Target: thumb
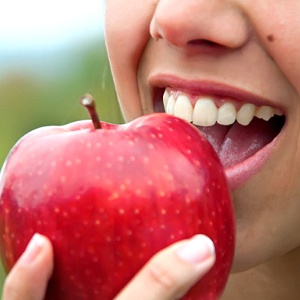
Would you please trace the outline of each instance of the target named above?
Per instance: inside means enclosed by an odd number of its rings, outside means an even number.
[[[26,249],[14,266],[6,278],[3,289],[3,300],[19,300],[23,299],[30,300],[43,300],[46,290],[47,284],[53,270],[53,250],[50,241],[45,237],[39,234],[35,234],[29,243]]]
[[[215,261],[215,252],[213,242],[207,236],[201,235],[197,235],[189,240],[178,242],[159,252],[150,260],[116,298],[117,300],[138,299],[142,294],[144,300],[151,300],[178,299],[184,296],[194,284],[202,278],[209,270],[213,265]]]

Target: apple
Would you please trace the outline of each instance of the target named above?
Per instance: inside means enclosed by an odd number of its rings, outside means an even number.
[[[27,134],[14,146],[7,158],[0,175],[0,249],[2,260],[8,273],[25,248],[33,234],[37,232],[45,235],[52,241],[54,250],[54,272],[48,287],[46,299],[90,299],[112,299],[143,265],[159,250],[175,242],[200,233],[207,235],[214,241],[216,249],[216,263],[209,273],[193,287],[183,299],[215,299],[222,293],[229,275],[234,252],[235,226],[232,205],[224,172],[218,157],[210,145],[196,128],[182,119],[162,113],[143,116],[127,124],[119,125],[99,122],[92,96],[86,94],[82,99],[89,111],[93,121],[79,121],[67,125],[42,127]]]

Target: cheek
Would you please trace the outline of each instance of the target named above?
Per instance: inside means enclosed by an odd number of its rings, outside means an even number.
[[[137,67],[146,45],[150,37],[149,30],[149,25],[153,14],[154,8],[153,1],[143,0],[145,1],[135,0],[128,1],[120,0],[108,0],[106,6],[105,28],[106,44],[112,72],[114,79],[119,100],[126,120],[130,120],[140,116],[142,112],[137,84]]]
[[[260,1],[259,5],[252,5],[256,7],[252,11],[252,20],[260,39],[269,56],[272,58],[284,75],[297,91],[298,95],[300,91],[300,53],[299,49],[300,41],[300,28],[299,24],[300,6],[300,2],[296,1],[276,0],[275,2],[272,0],[267,0],[265,1]]]

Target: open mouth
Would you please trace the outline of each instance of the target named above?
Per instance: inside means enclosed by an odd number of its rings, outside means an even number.
[[[178,90],[174,90],[169,88],[159,90],[160,97],[160,101],[155,101],[154,106],[156,112],[162,111],[182,118],[189,122],[193,123],[202,133],[211,144],[218,155],[225,169],[231,169],[245,161],[270,144],[281,131],[285,122],[285,117],[280,109],[265,105],[258,106],[251,103],[242,102],[232,98],[223,98],[215,96],[192,96]]]

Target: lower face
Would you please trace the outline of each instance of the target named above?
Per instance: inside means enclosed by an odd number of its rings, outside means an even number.
[[[252,1],[232,1],[236,19],[244,30],[235,33],[244,37],[239,40],[239,46],[225,47],[226,39],[211,43],[197,43],[186,45],[179,44],[160,36],[156,39],[151,37],[149,33],[150,24],[158,14],[159,4],[167,1],[134,1],[119,10],[125,3],[121,0],[108,0],[106,10],[106,41],[117,92],[125,118],[129,121],[143,114],[165,111],[182,117],[196,125],[213,145],[223,163],[232,195],[236,218],[237,230],[237,244],[233,271],[242,271],[289,252],[300,246],[300,237],[297,230],[300,226],[299,212],[300,208],[300,82],[300,51],[294,44],[298,37],[300,42],[300,29],[295,29],[300,11],[300,4],[294,5],[292,10],[285,0],[278,0],[275,5],[269,0],[254,5]],[[224,7],[224,13],[231,13],[229,6]],[[218,29],[222,31],[224,27],[220,21]],[[122,24],[121,31],[118,24]]]

